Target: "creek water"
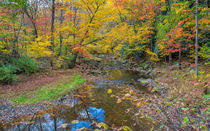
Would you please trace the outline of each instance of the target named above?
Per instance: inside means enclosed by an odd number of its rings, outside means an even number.
[[[62,103],[55,107],[47,110],[38,112],[32,115],[27,116],[23,116],[4,126],[0,127],[0,130],[11,131],[25,131],[23,130],[32,131],[50,131],[65,130],[74,131],[83,127],[87,128],[89,130],[93,130],[97,127],[93,125],[94,122],[98,123],[102,122],[107,124],[110,127],[117,127],[128,126],[133,130],[140,131],[149,130],[151,127],[148,120],[141,119],[137,121],[135,117],[135,109],[132,104],[128,101],[123,101],[117,104],[116,102],[116,98],[112,98],[107,92],[108,89],[112,89],[112,94],[119,93],[121,90],[120,86],[127,85],[131,85],[140,90],[147,92],[147,88],[137,83],[138,78],[146,77],[140,72],[119,69],[115,69],[107,71],[108,75],[109,76],[107,80],[95,81],[89,83],[85,86],[83,86],[74,91],[67,97],[61,99]],[[61,129],[61,128],[65,126],[65,129]]]

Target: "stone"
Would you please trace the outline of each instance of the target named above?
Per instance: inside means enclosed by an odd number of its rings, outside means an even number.
[[[159,87],[153,88],[152,92],[153,92],[157,93],[161,95],[165,93],[169,88],[164,86]]]
[[[146,79],[142,78],[141,78],[139,79],[138,80],[138,81],[144,84],[147,84],[151,82],[153,80],[149,78]]]

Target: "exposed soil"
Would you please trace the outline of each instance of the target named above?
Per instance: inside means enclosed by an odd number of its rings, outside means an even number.
[[[11,91],[16,91],[31,90],[35,89],[36,87],[40,87],[40,86],[48,84],[52,82],[56,81],[62,77],[67,75],[70,74],[75,73],[75,70],[53,70],[55,71],[50,71],[46,73],[42,73],[38,74],[39,73],[32,75],[28,76],[24,75],[20,75],[18,78],[18,83],[16,83],[8,85],[0,85],[1,91],[2,91],[1,94],[7,94]]]

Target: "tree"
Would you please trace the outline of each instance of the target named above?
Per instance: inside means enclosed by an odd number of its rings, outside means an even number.
[[[198,0],[196,0],[196,15],[195,13],[196,17],[196,34],[195,38],[196,36],[195,43],[195,51],[196,49],[195,61],[196,75],[198,78],[198,47],[199,49],[198,40],[198,4],[199,6]]]
[[[52,8],[51,21],[51,49],[54,53],[54,28],[55,14],[55,0],[52,0]]]

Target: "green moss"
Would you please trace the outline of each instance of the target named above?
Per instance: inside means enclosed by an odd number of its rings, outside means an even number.
[[[25,96],[22,96],[18,97],[14,99],[12,99],[12,102],[16,103],[14,104],[18,104],[25,103],[27,101],[27,97]]]
[[[26,96],[21,96],[14,98],[11,99],[12,102],[16,105],[27,103],[30,104],[34,104],[45,100],[50,101],[54,100],[67,94],[70,93],[71,90],[76,88],[79,84],[83,84],[85,82],[82,78],[81,76],[75,76],[72,80],[72,81],[65,83],[56,83],[56,85],[49,84],[42,87],[34,91],[29,92]]]

